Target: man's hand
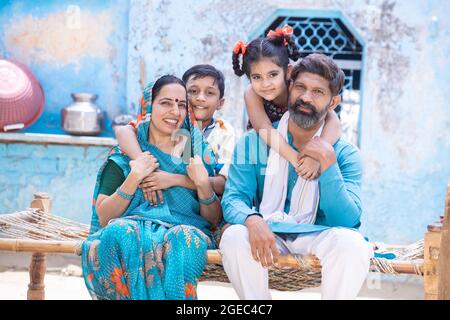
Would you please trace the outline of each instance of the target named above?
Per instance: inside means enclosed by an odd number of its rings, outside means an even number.
[[[266,268],[271,266],[278,261],[279,252],[276,245],[275,236],[266,223],[260,216],[255,215],[247,218],[245,222],[248,229],[249,234],[249,238],[251,249],[252,255],[255,260],[261,262],[262,266]]]
[[[325,140],[319,137],[315,137],[299,149],[303,156],[304,155],[308,156],[315,159],[320,162],[321,168],[320,172],[324,172],[325,170],[336,162],[336,156],[332,145]]]

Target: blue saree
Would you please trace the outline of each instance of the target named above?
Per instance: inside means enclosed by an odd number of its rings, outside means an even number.
[[[93,299],[197,299],[196,287],[207,261],[207,248],[214,249],[216,245],[212,238],[211,225],[199,214],[200,206],[195,191],[180,187],[173,187],[163,191],[164,203],[154,207],[145,200],[142,190],[138,188],[127,209],[120,218],[111,220],[106,227],[101,228],[95,208],[95,202],[98,196],[101,176],[107,161],[104,162],[97,176],[97,184],[94,191],[93,210],[90,236],[82,243],[82,268],[86,286]],[[150,120],[141,122],[138,127],[138,141],[143,151],[148,151],[157,158],[160,165],[159,169],[173,173],[186,175],[186,163],[163,152],[148,142],[148,131]],[[116,145],[111,151],[107,160],[112,160],[121,168],[126,178],[130,171],[129,160]],[[192,128],[188,128],[192,135],[191,148],[199,148],[197,133],[192,134]],[[214,163],[204,164],[211,173]],[[192,125],[188,117],[188,125]],[[200,150],[203,142],[201,138]]]

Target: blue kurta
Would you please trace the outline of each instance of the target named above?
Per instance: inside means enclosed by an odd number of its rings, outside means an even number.
[[[338,161],[322,172],[319,181],[320,201],[315,224],[296,224],[284,222],[269,223],[271,231],[281,233],[305,233],[321,231],[333,227],[359,228],[360,224],[360,218],[362,211],[360,196],[362,173],[362,166],[358,148],[340,138],[333,147]],[[259,206],[262,200],[264,187],[265,171],[267,164],[269,152],[269,148],[253,129],[243,136],[235,148],[222,202],[224,217],[227,222],[233,224],[244,224],[248,215],[259,211]],[[298,177],[293,166],[289,164],[288,189],[284,211],[289,213],[291,194]],[[292,146],[292,136],[288,132],[288,142]]]

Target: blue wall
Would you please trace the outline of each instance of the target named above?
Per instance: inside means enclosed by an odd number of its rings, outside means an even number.
[[[97,103],[106,113],[108,117],[101,136],[112,136],[111,119],[126,110],[126,75],[128,42],[128,17],[129,5],[128,1],[119,0],[103,1],[78,0],[70,1],[46,0],[28,1],[0,1],[0,56],[18,59],[29,66],[43,87],[46,98],[44,113],[32,126],[20,132],[63,133],[60,124],[60,110],[72,102],[71,92],[90,92],[99,94]]]
[[[19,211],[29,207],[34,192],[48,192],[52,199],[52,210],[53,214],[85,223],[90,223],[92,198],[98,170],[107,156],[110,147],[84,146],[54,145],[45,145],[18,143],[0,143],[0,214]]]

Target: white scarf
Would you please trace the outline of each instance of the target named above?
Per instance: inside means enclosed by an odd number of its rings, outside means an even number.
[[[311,181],[306,180],[299,176],[292,191],[289,215],[284,212],[285,203],[288,189],[288,184],[289,162],[281,156],[272,148],[270,148],[268,162],[266,169],[266,175],[264,183],[263,197],[260,206],[260,212],[263,216],[265,221],[270,222],[287,222],[299,224],[312,224],[315,222],[319,198],[318,178]],[[277,130],[286,141],[288,141],[287,132],[288,134],[288,128],[289,113],[287,110],[279,122]],[[323,128],[323,124],[314,135],[319,137]]]

